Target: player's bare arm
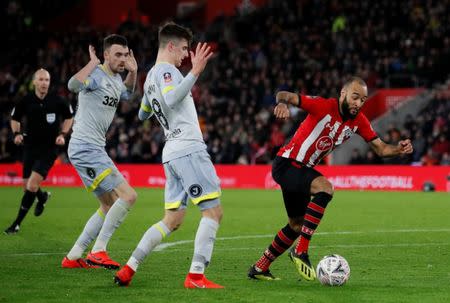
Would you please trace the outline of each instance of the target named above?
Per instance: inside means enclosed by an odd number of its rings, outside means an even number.
[[[397,145],[385,144],[387,143],[383,142],[380,138],[378,138],[368,143],[373,150],[374,150],[377,155],[381,157],[389,157],[407,154],[411,154],[413,151],[413,147],[410,140],[408,139],[400,141],[399,141]]]
[[[89,45],[89,52],[90,60],[81,70],[77,72],[74,76],[78,81],[83,82],[84,82],[100,62],[100,61],[96,55],[95,50],[95,48],[91,45]]]
[[[210,51],[211,47],[206,44],[208,43],[198,43],[196,47],[196,49],[195,53],[191,51],[190,51],[192,67],[191,72],[197,78],[204,69],[205,68],[208,61],[214,53]]]
[[[127,88],[129,91],[133,92],[135,88],[137,77],[137,72],[138,66],[132,50],[130,48],[129,54],[125,62],[125,68],[128,72],[128,73],[125,80],[124,79],[124,84]]]
[[[290,104],[297,106],[299,105],[299,98],[298,94],[293,93],[285,91],[279,91],[276,96],[276,100],[277,104],[274,109],[274,115],[279,119],[286,119],[290,117],[290,113],[289,109],[287,105]]]

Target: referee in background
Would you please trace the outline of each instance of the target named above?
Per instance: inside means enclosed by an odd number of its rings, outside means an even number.
[[[13,223],[4,232],[7,234],[14,234],[19,231],[20,225],[33,203],[36,197],[38,198],[34,213],[36,217],[41,215],[50,193],[44,192],[40,189],[40,184],[45,179],[57,156],[59,146],[65,146],[65,137],[70,130],[73,120],[73,111],[70,105],[60,97],[53,95],[48,95],[50,83],[50,75],[48,71],[41,68],[34,73],[33,78],[34,92],[26,96],[17,103],[12,112],[11,127],[14,134],[14,144],[19,145],[24,144],[23,159],[23,176],[24,192],[17,217]],[[26,120],[25,132],[21,126],[22,119]]]

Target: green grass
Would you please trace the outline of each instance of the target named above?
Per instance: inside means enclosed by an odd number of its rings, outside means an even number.
[[[52,188],[52,199],[42,217],[36,218],[31,212],[25,220],[19,234],[12,236],[0,235],[0,302],[243,302],[450,302],[450,196],[444,193],[356,192],[337,192],[312,242],[310,251],[312,262],[316,265],[322,256],[333,253],[343,255],[351,265],[350,281],[343,287],[322,287],[317,281],[310,283],[299,281],[295,269],[285,254],[272,265],[272,272],[283,280],[274,282],[251,281],[246,278],[247,269],[271,242],[273,235],[287,222],[279,191],[225,190],[223,194],[224,220],[218,235],[212,262],[207,272],[208,278],[226,286],[225,290],[185,290],[182,285],[190,264],[193,242],[176,245],[151,254],[139,270],[129,288],[118,288],[111,282],[114,272],[101,269],[93,270],[69,270],[60,268],[60,262],[98,205],[95,198],[82,189]],[[147,228],[162,217],[163,190],[139,189],[138,203],[111,240],[108,248],[112,257],[121,262],[126,261]],[[5,229],[16,215],[21,193],[20,188],[0,188],[1,205],[0,226]],[[200,214],[195,207],[190,206],[183,227],[168,238],[167,243],[194,239]]]

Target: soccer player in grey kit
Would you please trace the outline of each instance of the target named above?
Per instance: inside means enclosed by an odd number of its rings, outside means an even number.
[[[93,192],[100,201],[100,207],[87,222],[84,229],[68,254],[62,261],[62,267],[69,268],[100,266],[112,269],[120,268],[120,264],[112,260],[106,252],[107,243],[116,229],[124,219],[137,197],[136,193],[125,180],[105,151],[105,135],[114,117],[119,101],[129,99],[130,95],[134,90],[137,76],[137,64],[132,51],[128,49],[126,37],[118,35],[110,35],[104,39],[104,63],[100,64],[93,46],[89,46],[90,62],[69,80],[68,87],[73,92],[78,93],[78,106],[68,151],[70,161],[74,165],[88,192]],[[81,257],[93,239],[97,239],[86,259]],[[124,81],[119,73],[129,71]]]
[[[202,215],[195,238],[194,253],[190,269],[184,283],[184,288],[222,288],[224,287],[207,279],[204,274],[205,269],[210,262],[216,235],[222,215],[222,210],[219,199],[221,191],[218,178],[209,156],[202,136],[194,103],[190,90],[205,67],[212,54],[210,47],[203,43],[197,45],[195,54],[191,52],[192,69],[185,78],[177,68],[188,55],[189,45],[192,39],[192,34],[190,30],[173,23],[168,23],[159,30],[159,49],[155,65],[148,73],[144,86],[144,95],[138,117],[143,121],[153,115],[163,127],[166,139],[162,157],[166,177],[165,196],[165,214],[163,219],[152,226],[147,230],[125,266],[116,274],[115,282],[122,286],[128,286],[139,265],[150,252],[166,237],[180,226],[185,215],[188,199],[201,210]]]

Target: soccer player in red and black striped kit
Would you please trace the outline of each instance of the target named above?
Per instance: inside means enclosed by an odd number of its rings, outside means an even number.
[[[273,162],[272,175],[275,181],[280,185],[288,218],[288,224],[277,233],[273,241],[260,258],[250,269],[248,273],[249,278],[264,280],[278,280],[270,272],[269,267],[273,261],[291,247],[295,240],[299,238],[297,245],[290,252],[290,257],[302,278],[308,281],[314,280],[316,276],[315,271],[310,262],[308,254],[309,243],[324,214],[327,205],[331,200],[334,192],[332,184],[320,173],[313,168],[321,159],[356,133],[362,137],[380,157],[389,157],[412,153],[413,148],[409,139],[401,141],[396,145],[387,144],[380,139],[374,131],[365,115],[360,110],[368,97],[367,85],[360,77],[352,77],[342,88],[339,99],[331,98],[312,97],[283,91],[278,92],[276,98],[277,104],[274,110],[275,116],[280,119],[286,119],[290,116],[289,105],[297,106],[308,112],[306,119],[300,125],[291,141],[280,149]]]

